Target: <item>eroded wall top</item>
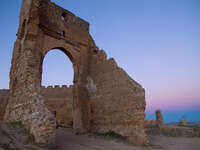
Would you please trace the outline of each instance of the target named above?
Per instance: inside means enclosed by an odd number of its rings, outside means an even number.
[[[40,9],[39,13],[40,17],[40,27],[45,33],[58,39],[64,39],[68,41],[68,42],[72,41],[74,43],[75,40],[78,44],[88,44],[89,27],[89,23],[80,18],[76,16],[72,13],[71,12],[60,7],[54,3],[52,3],[48,1],[41,1]]]

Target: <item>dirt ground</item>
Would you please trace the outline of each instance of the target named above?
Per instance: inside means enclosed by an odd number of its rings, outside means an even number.
[[[10,125],[0,124],[0,150],[200,150],[200,138],[195,137],[191,138],[183,137],[170,137],[158,135],[149,135],[150,145],[148,146],[138,147],[123,141],[113,139],[109,139],[103,136],[99,136],[92,134],[80,135],[76,135],[73,133],[71,128],[60,128],[57,130],[56,145],[49,145],[46,147],[40,147],[34,144],[32,136],[28,134],[26,130],[25,131],[21,125]]]
[[[96,137],[98,138],[91,137],[87,135],[75,135],[73,134],[71,129],[61,129],[57,130],[57,137],[56,142],[58,145],[60,150],[200,150],[200,138],[195,138],[175,137],[168,137],[157,135],[152,135],[149,137],[150,141],[150,146],[141,147],[137,147],[133,145],[128,144],[121,142],[116,142],[113,140],[108,140],[101,138]]]

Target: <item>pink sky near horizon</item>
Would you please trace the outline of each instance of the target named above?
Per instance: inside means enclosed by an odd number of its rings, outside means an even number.
[[[173,87],[168,88],[168,89],[161,87],[161,89],[146,89],[146,95],[147,111],[149,112],[154,111],[157,109],[162,109],[166,111],[180,110],[187,109],[192,109],[199,108],[200,110],[200,92],[199,87],[185,88],[181,87],[177,87],[171,88]]]

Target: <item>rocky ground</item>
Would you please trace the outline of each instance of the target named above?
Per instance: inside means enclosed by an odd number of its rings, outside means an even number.
[[[56,145],[52,143],[44,147],[39,146],[34,143],[34,138],[23,127],[19,122],[12,123],[4,124],[0,123],[0,150],[200,150],[200,126],[191,126],[193,127],[185,126],[172,126],[166,130],[151,129],[147,130],[149,141],[150,142],[148,146],[135,146],[127,142],[125,138],[113,132],[110,132],[105,134],[101,134],[95,133],[96,134],[79,135],[74,135],[71,128],[59,128],[57,131]]]
[[[34,143],[34,137],[31,135],[29,133],[23,126],[20,122],[14,122],[5,124],[0,123],[0,150],[48,150],[48,148],[45,148],[39,147],[35,144]]]

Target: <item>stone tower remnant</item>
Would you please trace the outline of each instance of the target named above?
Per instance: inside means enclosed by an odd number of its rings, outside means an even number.
[[[137,144],[143,144],[147,141],[144,130],[145,106],[145,92],[142,86],[129,77],[127,73],[121,68],[117,64],[113,58],[107,59],[106,53],[102,50],[99,50],[89,32],[89,23],[53,3],[49,0],[23,0],[21,8],[19,26],[17,35],[17,39],[14,45],[12,60],[12,64],[10,72],[10,93],[9,100],[3,121],[21,121],[25,126],[34,136],[37,143],[44,144],[54,141],[56,136],[56,122],[54,116],[44,103],[44,98],[41,93],[41,88],[42,66],[44,57],[50,50],[59,49],[65,53],[70,59],[73,65],[74,72],[73,99],[73,104],[72,108],[73,114],[73,127],[74,131],[79,133],[92,132],[107,132],[111,130],[126,137],[131,141]]]
[[[159,128],[160,127],[164,125],[162,114],[160,110],[156,110],[155,114],[156,112],[156,124]]]

